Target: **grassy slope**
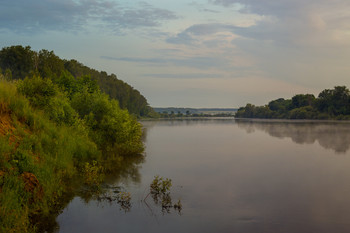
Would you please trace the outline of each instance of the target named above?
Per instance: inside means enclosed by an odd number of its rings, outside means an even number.
[[[71,177],[76,173],[80,163],[87,160],[96,159],[100,156],[95,144],[91,142],[86,133],[78,128],[62,126],[58,126],[50,121],[42,112],[33,109],[26,98],[17,93],[16,86],[12,83],[0,81],[0,232],[35,232],[35,227],[31,223],[31,217],[37,215],[48,215],[51,207],[55,205],[58,199],[62,194],[64,190],[64,179]]]

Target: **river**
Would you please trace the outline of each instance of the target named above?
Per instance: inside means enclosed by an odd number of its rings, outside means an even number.
[[[131,194],[130,206],[126,208],[119,203],[93,199],[88,200],[81,197],[75,197],[57,218],[59,228],[56,232],[62,233],[81,232],[88,233],[137,232],[196,232],[200,233],[213,232],[241,232],[250,233],[273,232],[324,233],[334,232],[341,233],[350,232],[350,124],[337,122],[271,121],[259,121],[224,119],[204,119],[200,120],[144,121],[146,152],[143,161],[131,162],[122,172],[107,179],[107,183],[120,187],[123,192]],[[164,209],[149,196],[149,186],[155,175],[172,179],[171,198],[174,203],[180,199],[182,210],[172,208]]]

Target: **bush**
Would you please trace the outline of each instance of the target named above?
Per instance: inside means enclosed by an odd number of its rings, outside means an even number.
[[[139,153],[143,152],[143,145],[141,141],[142,132],[140,124],[132,117],[128,113],[126,110],[120,110],[117,100],[110,100],[108,96],[98,91],[92,93],[86,88],[80,92],[75,94],[72,98],[72,107],[78,112],[79,116],[83,119],[90,130],[90,137],[96,142],[100,149],[112,153],[126,154]]]
[[[313,119],[317,117],[317,112],[310,106],[306,106],[304,107],[296,108],[290,111],[290,119]]]
[[[74,88],[60,87],[49,79],[44,79],[38,76],[17,82],[16,84],[0,80],[0,115],[1,119],[0,130],[0,232],[27,232],[33,230],[29,215],[35,215],[46,216],[65,191],[65,180],[71,178],[80,171],[84,171],[87,183],[95,185],[101,182],[102,167],[95,162],[106,160],[112,155],[121,155],[141,153],[143,149],[141,138],[142,133],[140,124],[125,110],[120,109],[117,101],[111,100],[107,95],[100,92],[96,83],[87,76],[76,80],[69,79]]]
[[[69,100],[65,94],[61,92],[58,87],[49,79],[43,79],[37,75],[32,78],[27,78],[22,81],[19,81],[17,85],[19,92],[27,97],[33,106],[43,110],[49,115],[50,119],[59,124],[65,124],[72,125],[77,122],[77,114],[74,109],[70,105]]]
[[[14,84],[1,81],[0,84],[0,103],[6,103],[1,105],[0,117],[7,120],[7,126],[0,125],[0,210],[0,232],[28,232],[30,229],[30,222],[29,215],[36,214],[48,214],[52,204],[62,193],[65,179],[73,176],[77,171],[76,167],[88,160],[95,158],[99,158],[100,154],[95,144],[88,138],[86,130],[80,125],[69,127],[64,125],[60,126],[50,121],[48,117],[42,113],[32,108],[26,98],[18,93]],[[27,181],[34,182],[37,187],[41,187],[41,198],[38,202],[34,197],[35,195],[26,189],[27,185],[26,180],[22,177],[29,177]]]

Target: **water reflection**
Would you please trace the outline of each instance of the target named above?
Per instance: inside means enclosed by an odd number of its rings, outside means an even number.
[[[108,184],[113,184],[122,182],[126,184],[130,182],[135,183],[140,183],[141,179],[140,169],[142,164],[145,162],[145,157],[142,155],[137,155],[131,156],[132,155],[124,157],[119,157],[111,162],[112,161],[106,161],[103,166],[109,171],[107,175],[106,173],[106,178],[105,182]]]
[[[147,199],[150,195],[156,205],[160,205],[162,208],[162,213],[165,214],[165,213],[170,214],[172,209],[177,210],[180,216],[181,214],[182,207],[181,200],[178,200],[178,202],[174,204],[173,203],[170,191],[172,184],[172,183],[171,179],[167,178],[159,177],[159,175],[155,176],[151,184],[150,185],[150,191],[147,195],[143,200],[143,203],[149,208],[150,212],[154,215],[154,211],[153,211],[151,206],[147,203]]]
[[[294,143],[301,144],[312,144],[317,141],[322,147],[327,149],[331,149],[340,154],[346,153],[350,147],[350,123],[326,122],[307,122],[299,121],[301,122],[289,121],[271,121],[239,120],[235,120],[239,128],[244,129],[248,133],[253,133],[257,130],[267,133],[271,136],[279,138],[291,138]]]
[[[222,124],[231,124],[235,122],[235,119],[232,117],[204,117],[200,118],[186,118],[180,119],[182,118],[176,119],[172,119],[156,120],[158,121],[152,120],[145,120],[141,122],[143,126],[147,129],[149,129],[155,126],[186,126],[203,125],[207,125],[219,123]]]
[[[63,209],[74,199],[78,198],[86,204],[92,201],[96,202],[98,206],[103,207],[107,205],[111,206],[115,205],[119,206],[120,210],[127,212],[131,210],[130,194],[126,192],[123,187],[114,185],[117,184],[140,183],[141,179],[141,175],[139,171],[142,163],[144,163],[145,159],[143,155],[134,155],[136,156],[119,157],[105,161],[103,165],[107,172],[105,175],[105,182],[101,185],[101,189],[98,190],[89,188],[88,186],[84,186],[81,177],[77,177],[68,184],[69,190],[59,201],[55,206],[50,215],[44,216],[39,215],[37,216],[33,216],[32,219],[36,224],[38,232],[52,233],[59,232],[59,225],[56,219],[58,215],[62,213]]]
[[[102,232],[106,233],[121,232],[135,233],[142,232],[162,233],[193,232],[203,233],[220,232],[229,233],[233,232],[256,233],[262,232],[307,233],[311,232],[326,233],[330,232],[345,233],[350,232],[350,188],[349,184],[350,174],[350,156],[330,156],[336,154],[335,149],[326,150],[324,146],[318,146],[315,142],[324,144],[321,138],[332,138],[331,143],[340,140],[336,134],[341,134],[343,138],[347,138],[348,126],[324,123],[260,122],[241,122],[230,119],[208,120],[195,120],[143,122],[146,132],[146,162],[141,162],[124,173],[127,179],[121,177],[111,178],[111,184],[126,188],[122,190],[132,194],[132,208],[126,213],[116,204],[107,204],[102,208],[95,200],[85,204],[80,198],[75,198],[58,218],[61,227],[60,233],[84,232],[89,233]],[[171,178],[174,183],[171,190],[172,200],[167,197],[156,204],[151,195],[145,199],[153,179],[156,174],[161,176]],[[176,204],[183,207],[185,212],[177,214],[175,208],[176,200],[182,200]],[[171,213],[167,215],[167,208],[162,212],[162,201],[165,207],[172,206]],[[340,148],[331,144],[328,148]]]

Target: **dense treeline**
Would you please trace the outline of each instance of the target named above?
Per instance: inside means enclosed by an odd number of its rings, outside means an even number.
[[[0,73],[0,232],[36,232],[35,219],[45,219],[60,201],[63,194],[69,189],[66,182],[74,177],[79,176],[87,177],[87,182],[96,181],[96,174],[103,170],[101,164],[109,163],[114,159],[118,160],[123,156],[138,154],[142,153],[143,149],[141,125],[137,121],[126,109],[121,109],[117,100],[111,98],[100,90],[97,80],[86,75],[75,77],[68,71],[62,68],[64,63],[50,52],[42,51],[38,53],[32,52],[31,59],[22,55],[31,52],[29,48],[18,47],[12,51],[17,54],[1,60],[6,69]],[[41,67],[34,71],[31,66],[17,62],[13,57],[27,61],[35,61],[34,66]],[[51,59],[39,59],[43,56],[58,60],[50,65]],[[13,81],[7,81],[13,78],[20,79]],[[27,53],[17,52],[23,50]]]
[[[158,113],[160,118],[164,118],[168,119],[175,118],[191,118],[191,117],[195,118],[199,118],[216,117],[231,117],[234,115],[230,112],[212,113],[191,113],[188,111],[184,114],[179,111],[176,113],[173,111],[172,110],[169,114],[167,111],[162,111],[164,112]]]
[[[113,74],[109,75],[103,71],[99,72],[84,65],[75,60],[64,60],[55,55],[53,51],[43,50],[37,52],[32,50],[29,46],[25,47],[21,46],[4,47],[0,52],[0,72],[9,79],[23,79],[34,75],[35,74],[45,78],[59,78],[64,73],[68,72],[76,78],[83,76],[89,76],[94,80],[96,80],[102,91],[118,101],[121,108],[126,109],[131,113],[137,116],[146,116],[151,117],[156,115],[156,114],[147,102],[146,98],[138,91],[123,81],[118,79],[116,75]]]
[[[255,106],[251,104],[248,104],[244,107],[240,108],[234,116],[240,118],[260,118],[283,119],[327,119],[350,120],[350,92],[348,88],[344,86],[337,86],[332,89],[326,89],[319,93],[317,98],[312,94],[300,94],[296,95],[290,99],[279,98],[268,103],[268,105],[262,106]]]

